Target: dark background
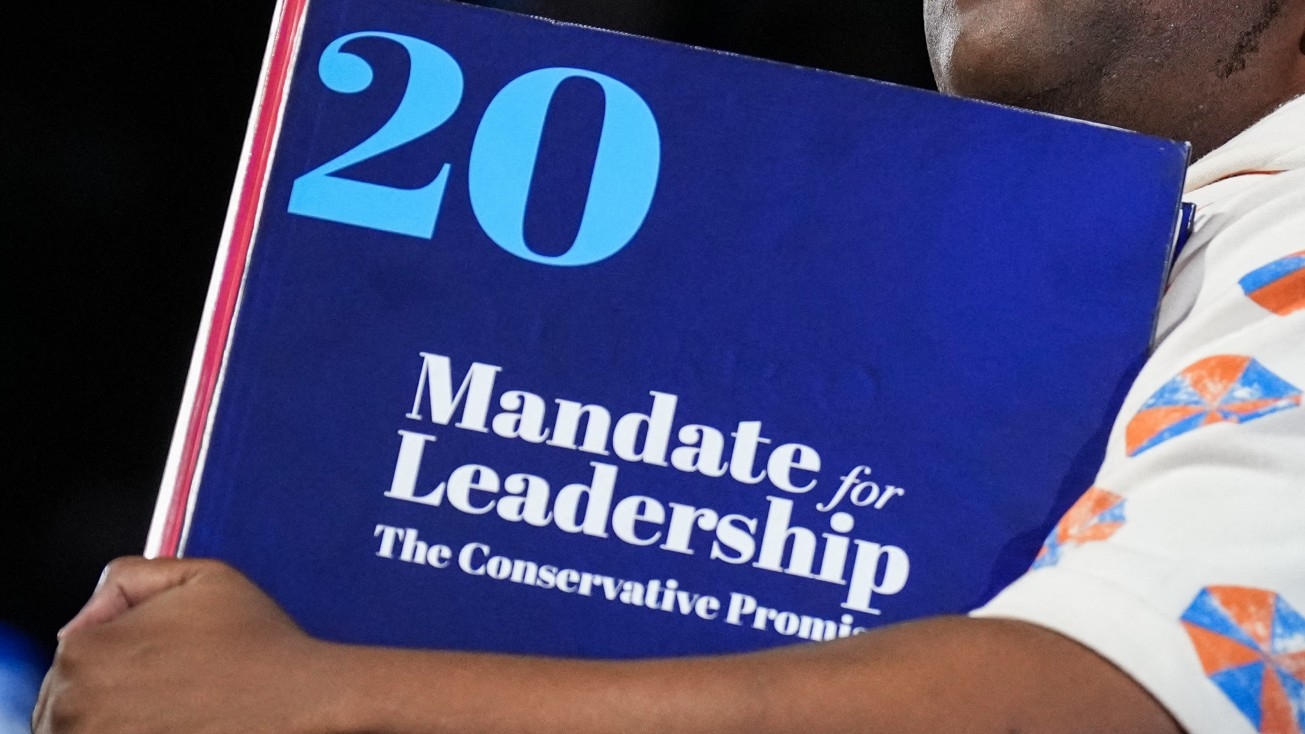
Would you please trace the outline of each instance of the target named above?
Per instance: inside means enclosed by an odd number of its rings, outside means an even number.
[[[5,551],[0,571],[0,620],[30,634],[48,656],[57,629],[79,608],[108,559],[142,551],[239,154],[274,3],[270,1],[189,0],[181,3],[49,4],[38,19],[13,29],[27,52],[7,72],[4,119],[3,220],[6,224],[6,331],[4,401],[6,455],[14,462],[0,491],[0,540]],[[930,86],[918,0],[485,0],[482,4],[922,87]]]

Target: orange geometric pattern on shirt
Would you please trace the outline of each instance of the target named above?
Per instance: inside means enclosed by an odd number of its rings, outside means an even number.
[[[1128,456],[1134,456],[1191,431],[1223,422],[1238,424],[1254,420],[1302,405],[1302,393],[1300,389],[1282,379],[1249,355],[1224,354],[1206,357],[1182,370],[1153,393],[1125,426],[1125,446]]]
[[[1266,264],[1247,274],[1239,280],[1239,285],[1246,296],[1264,309],[1281,316],[1287,316],[1305,308],[1305,251],[1298,251]]]
[[[1177,405],[1153,407],[1139,412],[1127,425],[1125,438],[1127,450],[1130,455],[1137,452],[1138,447],[1173,424],[1202,413],[1208,413],[1201,425],[1208,425],[1221,422],[1221,416],[1212,410],[1213,404],[1241,375],[1251,361],[1251,357],[1235,355],[1221,355],[1202,360],[1190,366],[1181,373],[1187,381],[1200,395],[1215,399],[1208,405]]]
[[[1263,287],[1248,296],[1262,307],[1279,315],[1287,315],[1305,308],[1305,271],[1298,271],[1298,273],[1281,279]]]
[[[1099,487],[1092,487],[1067,511],[1058,525],[1058,537],[1061,542],[1085,543],[1109,538],[1122,526],[1124,522],[1101,522],[1099,516],[1107,510],[1121,502],[1123,497]]]
[[[1261,711],[1260,731],[1269,734],[1299,734],[1300,730],[1297,724],[1291,702],[1291,697],[1278,674],[1272,667],[1266,667],[1260,701]]]
[[[1259,660],[1261,656],[1260,652],[1232,639],[1188,622],[1182,622],[1197,652],[1204,672],[1207,676],[1227,669],[1249,664]]]
[[[1190,638],[1206,676],[1248,720],[1259,734],[1301,734],[1305,717],[1305,620],[1280,594],[1263,589],[1229,586],[1210,586],[1200,591],[1181,617],[1182,626]]]
[[[1222,355],[1201,360],[1184,370],[1189,382],[1200,394],[1208,396],[1221,395],[1236,382],[1251,361],[1251,357],[1238,355]]]
[[[1259,644],[1265,649],[1269,647],[1273,631],[1273,616],[1274,606],[1277,595],[1267,590],[1243,587],[1226,586],[1208,588],[1211,595],[1215,597],[1233,621]]]
[[[1162,432],[1165,428],[1190,417],[1207,411],[1208,407],[1188,405],[1184,406],[1171,406],[1152,408],[1137,414],[1127,425],[1125,438],[1127,451],[1131,454],[1136,453],[1138,447],[1152,437]],[[1207,416],[1206,423],[1211,422]]]

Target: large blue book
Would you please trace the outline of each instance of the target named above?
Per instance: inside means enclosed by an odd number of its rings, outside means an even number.
[[[1091,484],[1115,410],[1146,353],[1177,229],[1186,144],[901,87],[435,0],[282,0],[147,552],[227,559],[275,597],[309,632],[338,641],[616,658],[732,651],[837,637],[919,616],[970,610],[1026,569],[1058,516]]]

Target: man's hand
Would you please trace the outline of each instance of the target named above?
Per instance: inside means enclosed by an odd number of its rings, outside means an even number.
[[[124,558],[111,563],[84,609],[62,630],[54,663],[44,682],[31,722],[34,734],[103,734],[110,732],[177,734],[192,732],[291,732],[309,724],[294,712],[314,709],[313,703],[326,692],[323,683],[311,683],[324,644],[309,638],[261,591],[236,571],[216,561]]]

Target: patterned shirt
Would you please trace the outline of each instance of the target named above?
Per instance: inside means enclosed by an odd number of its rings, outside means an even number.
[[[1185,198],[1197,206],[1192,237],[1175,267],[1162,305],[1154,350],[1122,405],[1097,482],[1058,523],[1029,572],[973,615],[1022,619],[1051,628],[1096,650],[1148,689],[1191,734],[1301,734],[1305,727],[1305,351],[1305,96],[1298,97],[1190,167]]]

